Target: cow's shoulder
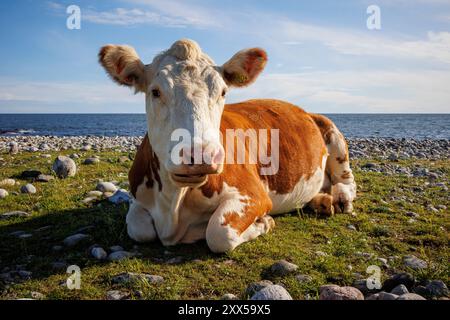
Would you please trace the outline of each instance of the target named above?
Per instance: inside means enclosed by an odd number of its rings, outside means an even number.
[[[160,191],[162,188],[162,182],[159,174],[160,166],[159,160],[153,150],[149,141],[148,135],[146,134],[138,149],[134,160],[128,176],[129,177],[130,187],[132,193],[136,198],[136,193],[139,186],[143,183],[145,178],[147,178],[145,183],[147,188],[152,188],[157,186]]]

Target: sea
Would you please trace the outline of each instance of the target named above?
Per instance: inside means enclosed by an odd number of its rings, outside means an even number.
[[[58,136],[141,136],[146,133],[146,114],[0,114],[0,136],[25,135]],[[346,137],[353,138],[403,138],[426,139],[450,139],[450,114],[325,114],[333,120]]]

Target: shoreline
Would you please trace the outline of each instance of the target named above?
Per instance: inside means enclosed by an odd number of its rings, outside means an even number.
[[[94,152],[99,151],[111,150],[123,152],[135,152],[144,136],[117,136],[113,137],[105,136],[0,136],[0,153],[9,152],[12,147],[18,152],[27,152],[31,153],[38,152],[71,150],[90,151]],[[421,159],[441,159],[450,157],[450,139],[426,139],[404,138],[387,138],[370,137],[366,138],[347,138],[349,149],[349,155],[351,159],[372,158],[386,159],[393,160],[414,158]]]

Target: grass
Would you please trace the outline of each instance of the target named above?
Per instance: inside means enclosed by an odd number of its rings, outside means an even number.
[[[242,298],[248,283],[265,279],[284,284],[294,299],[317,298],[320,285],[331,283],[350,286],[359,273],[365,278],[367,266],[374,264],[382,266],[377,257],[390,258],[390,269],[382,269],[383,280],[392,272],[409,271],[419,279],[440,279],[448,284],[449,276],[449,213],[442,210],[437,213],[427,211],[427,205],[449,205],[449,194],[438,187],[426,186],[426,178],[410,178],[404,175],[387,175],[358,169],[369,160],[356,160],[352,163],[358,185],[358,197],[355,203],[356,217],[340,215],[325,220],[304,209],[276,217],[276,227],[273,232],[241,246],[230,254],[218,255],[210,253],[204,241],[191,245],[182,245],[166,248],[158,242],[137,246],[127,237],[125,223],[126,205],[115,206],[104,201],[90,205],[81,204],[87,192],[94,189],[98,180],[117,181],[126,187],[127,175],[131,162],[119,163],[118,157],[128,153],[110,152],[95,152],[102,160],[98,165],[84,165],[77,159],[78,171],[76,177],[63,180],[56,179],[48,183],[34,183],[38,192],[32,195],[20,194],[18,185],[7,188],[10,195],[0,201],[0,213],[16,210],[32,213],[29,217],[0,220],[0,270],[21,266],[32,273],[31,279],[18,281],[13,284],[0,284],[0,299],[30,298],[33,291],[41,292],[49,299],[104,299],[108,290],[121,290],[129,293],[131,299],[219,299],[224,293],[232,293]],[[51,153],[52,158],[44,158],[39,154],[24,153],[17,155],[1,155],[0,168],[0,180],[11,177],[23,184],[27,182],[17,177],[26,169],[35,169],[51,174],[51,164],[57,153]],[[113,245],[120,245],[128,250],[137,249],[142,255],[118,262],[98,261],[89,256],[87,248],[95,243],[106,249]],[[297,274],[308,274],[313,280],[302,284],[296,280],[294,275],[281,278],[271,278],[268,272],[269,266],[279,259],[285,259],[299,266]],[[111,277],[125,271],[155,274],[165,277],[164,283],[157,285],[141,282],[125,286],[111,283]],[[449,161],[402,160],[394,164],[406,167],[425,167],[443,174],[442,182],[448,183],[450,176]],[[55,270],[51,264],[57,261],[78,265],[82,269],[80,290],[70,290],[64,285],[68,276],[64,270]],[[86,232],[92,237],[73,248],[54,251],[52,247],[61,244],[63,239],[85,226],[94,226]],[[409,253],[428,261],[429,267],[422,271],[406,270],[401,259]],[[19,230],[33,234],[30,238],[20,239],[9,234]],[[408,210],[420,214],[414,223],[409,223]],[[182,256],[183,262],[176,264],[167,264],[168,259]],[[82,158],[93,155],[94,152],[86,152]],[[356,226],[356,231],[348,229],[349,224]],[[369,161],[383,165],[376,158]],[[52,226],[41,231],[35,230],[45,226]],[[374,256],[360,255],[361,251]],[[69,149],[61,154],[72,154]],[[327,253],[320,256],[317,251]]]

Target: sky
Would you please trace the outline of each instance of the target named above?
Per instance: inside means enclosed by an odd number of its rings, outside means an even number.
[[[253,98],[275,98],[292,102],[311,112],[328,113],[450,113],[450,0],[323,0],[309,1],[287,0],[234,0],[220,1],[198,0],[147,0],[59,1],[17,0],[0,2],[0,101],[0,113],[145,113],[145,103],[143,94],[135,95],[132,90],[114,85],[97,62],[98,49],[105,44],[128,44],[135,48],[144,63],[150,63],[155,55],[168,48],[178,39],[187,38],[195,40],[217,65],[221,65],[242,48],[261,47],[268,51],[269,61],[265,70],[254,84],[246,88],[231,90],[226,102],[236,102]],[[78,5],[81,11],[81,29],[67,29],[67,8],[71,5]],[[367,24],[369,5],[377,5],[380,9],[380,29],[368,29]]]

